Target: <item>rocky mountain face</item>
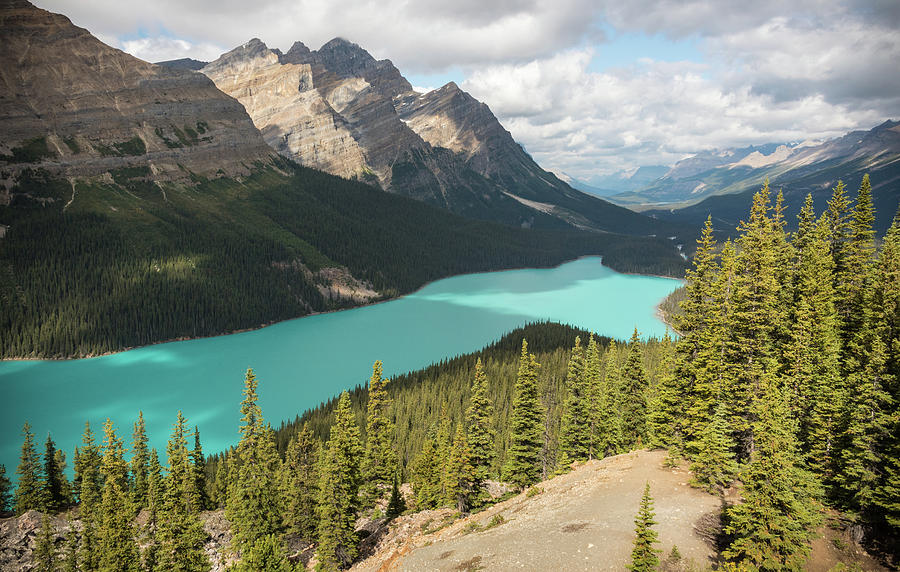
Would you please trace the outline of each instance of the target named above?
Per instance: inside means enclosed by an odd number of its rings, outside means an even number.
[[[811,190],[820,186],[832,186],[840,177],[845,180],[861,178],[863,173],[869,172],[874,185],[895,184],[894,170],[900,169],[900,122],[887,121],[869,131],[853,131],[842,137],[824,142],[780,143],[710,152],[704,152],[678,162],[663,175],[639,188],[613,196],[610,200],[623,205],[666,205],[670,208],[683,208],[712,196],[743,192],[760,185],[767,176],[774,186],[802,186]],[[895,188],[894,196],[900,196]]]
[[[219,91],[209,79],[197,73],[153,65],[102,43],[89,32],[72,24],[67,17],[37,8],[25,0],[0,0],[0,102],[0,177],[3,181],[0,204],[10,202],[10,191],[22,170],[39,168],[52,176],[83,177],[102,175],[120,168],[148,168],[154,181],[190,181],[191,173],[205,176],[236,175],[248,172],[256,162],[267,161],[273,156],[240,103]]]
[[[466,216],[525,226],[574,227],[638,234],[654,234],[658,223],[574,190],[561,180],[540,168],[493,116],[489,108],[451,83],[428,94],[418,94],[389,60],[376,60],[359,46],[338,37],[314,52],[298,41],[285,54],[255,39],[225,54],[200,70],[220,88],[243,104],[268,143],[281,154],[305,165],[372,184],[392,192],[428,202]]]

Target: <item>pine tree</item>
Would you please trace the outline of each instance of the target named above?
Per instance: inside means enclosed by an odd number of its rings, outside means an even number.
[[[191,485],[195,500],[198,510],[205,510],[209,507],[210,503],[207,491],[207,487],[205,469],[206,462],[201,445],[199,429],[195,425],[193,434],[194,438],[193,448],[190,453],[190,458],[192,477],[192,481]]]
[[[470,451],[462,424],[457,423],[455,435],[447,462],[447,467],[444,473],[444,503],[456,507],[460,513],[468,512],[471,505],[471,498],[475,474],[474,468],[470,461]]]
[[[657,555],[661,550],[654,548],[654,544],[658,543],[658,534],[652,527],[657,523],[654,519],[653,500],[650,494],[650,485],[647,481],[641,500],[639,511],[635,518],[635,539],[630,564],[626,567],[633,572],[647,572],[654,571],[659,564],[659,559]]]
[[[54,460],[57,472],[60,476],[59,482],[62,506],[67,508],[75,504],[72,490],[72,485],[66,477],[67,463],[66,453],[60,449],[56,449],[54,453]]]
[[[132,503],[136,513],[147,506],[148,468],[149,456],[148,443],[143,412],[139,410],[139,416],[134,425],[133,436],[132,455],[130,463],[130,469],[132,481]]]
[[[157,452],[154,447],[148,455],[146,491],[146,505],[148,516],[144,534],[148,540],[142,552],[142,561],[145,569],[152,572],[158,568],[160,557],[160,534],[159,525],[160,517],[165,514],[164,501],[164,490],[165,484]]]
[[[390,498],[385,513],[386,518],[389,520],[401,515],[406,509],[406,505],[403,496],[400,491],[399,486],[399,482],[397,476],[395,475],[392,486]]]
[[[437,465],[437,483],[438,497],[437,502],[439,507],[443,504],[447,496],[445,486],[447,482],[447,473],[452,446],[452,424],[448,412],[448,405],[445,400],[442,404],[440,417],[435,436],[436,449],[435,454],[435,458]]]
[[[629,353],[621,375],[621,422],[623,441],[623,445],[626,449],[641,448],[647,441],[647,393],[649,384],[643,364],[642,349],[638,332],[635,327],[629,346]]]
[[[11,481],[6,476],[6,470],[5,465],[0,464],[0,513],[4,513],[10,510],[12,498],[11,487]]]
[[[335,418],[320,470],[319,492],[316,513],[319,520],[317,557],[322,570],[335,570],[350,564],[357,553],[357,541],[354,528],[358,506],[359,474],[358,460],[361,454],[359,439],[359,430],[352,411],[349,393],[345,391],[341,394],[335,413]]]
[[[100,566],[100,543],[98,535],[101,522],[101,493],[102,483],[100,450],[96,443],[89,423],[86,423],[82,439],[82,446],[76,449],[75,466],[75,489],[77,493],[79,502],[79,515],[83,526],[79,558],[81,566],[84,570],[97,570]]]
[[[885,370],[885,388],[895,413],[889,420],[880,448],[883,456],[882,477],[875,491],[874,500],[891,535],[895,538],[900,538],[900,414],[896,411],[900,400],[900,212],[886,234],[878,259],[871,303],[876,312],[874,318],[886,349]]]
[[[533,354],[527,352],[527,341],[523,340],[518,371],[509,421],[510,433],[510,440],[507,450],[503,473],[504,480],[520,489],[520,490],[537,481],[540,473],[539,456],[543,444],[540,438],[544,411],[538,398],[537,385],[537,370],[539,366]]]
[[[623,448],[622,425],[620,411],[620,378],[617,360],[618,350],[614,342],[611,342],[606,352],[605,374],[600,386],[597,400],[596,425],[597,458],[618,454]]]
[[[724,394],[729,398],[730,421],[740,446],[741,461],[751,453],[754,446],[753,426],[755,419],[753,404],[761,385],[761,379],[777,369],[775,341],[777,334],[773,324],[773,317],[778,317],[779,282],[777,272],[778,256],[773,235],[773,224],[769,216],[770,206],[768,182],[754,196],[749,219],[737,229],[742,233],[737,241],[738,251],[733,289],[733,313],[729,322],[734,336],[733,353],[724,358],[736,367]]]
[[[415,496],[415,505],[417,510],[424,510],[438,507],[441,499],[441,464],[438,458],[435,439],[433,435],[427,437],[418,456],[412,465],[412,485]]]
[[[816,493],[816,486],[811,474],[803,468],[796,442],[794,425],[785,396],[771,375],[763,375],[760,396],[753,402],[757,419],[754,426],[755,446],[751,454],[749,466],[742,477],[744,483],[743,502],[730,509],[727,514],[726,533],[732,536],[732,543],[723,553],[725,557],[755,568],[767,570],[801,569],[809,551],[808,543],[819,518],[813,497]]]
[[[589,459],[593,459],[604,455],[600,451],[600,421],[602,416],[601,407],[602,387],[599,345],[593,335],[590,335],[585,354],[584,382],[587,394],[588,404],[587,408],[589,437]]]
[[[156,517],[156,538],[158,545],[158,568],[162,570],[173,570],[183,572],[198,572],[208,570],[210,565],[203,547],[206,537],[199,515],[200,508],[197,491],[195,487],[195,474],[194,465],[187,447],[187,421],[180,410],[173,428],[173,434],[167,444],[167,474],[162,485],[162,503]]]
[[[248,550],[246,555],[235,567],[235,572],[293,572],[294,568],[287,559],[282,545],[277,535],[269,534],[258,538]]]
[[[576,337],[574,346],[569,360],[566,381],[566,387],[568,392],[562,417],[559,441],[560,453],[571,461],[583,461],[589,458],[591,446],[590,423],[590,402],[589,391],[585,374],[586,360],[585,351],[582,347],[580,338]]]
[[[23,427],[24,438],[20,460],[16,473],[18,482],[15,494],[15,514],[20,515],[29,510],[40,510],[46,505],[42,483],[40,459],[35,449],[34,437],[31,431],[30,425],[26,422]]]
[[[229,467],[233,456],[229,453],[224,453],[217,464],[215,474],[214,482],[212,487],[211,500],[214,507],[221,508],[225,506],[227,495],[227,489],[229,478]]]
[[[308,423],[304,423],[296,437],[290,441],[286,451],[284,467],[285,528],[289,531],[298,534],[305,539],[314,539],[316,534],[315,500],[317,496],[318,476],[316,470],[318,455],[318,442],[314,440]]]
[[[264,422],[261,410],[257,403],[257,381],[251,369],[247,369],[245,380],[244,399],[241,404],[241,438],[236,450],[236,466],[229,471],[230,481],[228,487],[225,514],[232,527],[234,549],[239,552],[249,549],[259,537],[279,533],[281,528],[281,508],[282,502],[278,480],[281,469],[281,462],[277,452],[272,431]]]
[[[712,493],[717,489],[726,487],[734,479],[738,468],[734,458],[733,448],[734,444],[730,436],[724,404],[720,404],[717,408],[713,417],[700,434],[698,441],[697,453],[690,468],[694,475],[694,482]]]
[[[490,477],[496,454],[495,432],[492,425],[494,413],[493,403],[488,395],[487,380],[480,357],[475,364],[475,370],[470,392],[469,407],[466,413],[466,421],[468,434],[467,438],[470,450],[470,461],[474,469],[474,479],[473,486],[477,493]]]
[[[838,296],[837,310],[841,320],[842,328],[842,341],[846,342],[848,332],[844,327],[849,309],[842,294],[847,291],[848,281],[848,249],[851,232],[850,207],[850,202],[846,194],[844,182],[839,180],[833,191],[828,203],[828,207],[823,216],[825,222],[828,226],[828,235],[830,239],[829,250],[834,263],[834,288]]]
[[[66,535],[65,546],[65,551],[63,557],[63,564],[62,568],[63,572],[78,572],[78,559],[77,555],[78,547],[78,542],[74,527],[70,526]]]
[[[45,514],[41,518],[42,526],[36,538],[36,543],[33,555],[34,570],[41,572],[56,572],[58,569],[58,558],[55,543],[56,531],[51,521],[51,517]]]
[[[674,364],[675,358],[675,347],[667,331],[663,340],[663,354],[659,369],[658,380],[653,392],[653,399],[647,416],[650,446],[669,449],[671,453],[676,456],[683,450],[684,396],[685,390],[675,372]]]
[[[382,379],[382,361],[376,361],[373,366],[373,372],[369,382],[365,452],[362,464],[362,479],[365,502],[370,505],[385,494],[396,471],[397,457],[394,447],[394,427],[388,416],[391,404],[386,388],[388,380]]]
[[[99,510],[97,535],[99,559],[99,571],[122,571],[139,570],[140,562],[128,505],[128,483],[127,466],[121,439],[117,437],[111,420],[107,419],[104,426],[103,454],[101,464],[101,470],[104,480]]]
[[[57,513],[67,508],[68,504],[67,500],[68,484],[65,476],[60,469],[58,457],[54,442],[49,434],[45,445],[43,491],[42,496],[44,500],[44,510],[51,513]]]

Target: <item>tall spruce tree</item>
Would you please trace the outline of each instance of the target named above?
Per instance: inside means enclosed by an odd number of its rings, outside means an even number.
[[[809,542],[820,519],[813,499],[816,492],[816,483],[811,474],[803,468],[796,441],[794,423],[791,418],[787,400],[772,373],[762,376],[759,396],[753,401],[756,419],[753,433],[756,439],[747,470],[742,475],[743,486],[743,502],[728,510],[725,530],[732,538],[731,545],[722,553],[725,557],[756,569],[771,570],[800,570],[809,552]]]
[[[652,527],[657,523],[654,519],[653,500],[650,494],[650,485],[647,481],[641,500],[639,511],[635,518],[635,538],[631,558],[631,563],[625,567],[634,572],[650,572],[655,570],[660,563],[657,554],[661,551],[654,546],[658,541],[658,534]]]
[[[75,489],[77,493],[79,504],[79,514],[82,524],[81,544],[79,551],[79,557],[80,567],[85,570],[95,570],[99,569],[100,550],[99,531],[102,516],[100,503],[103,484],[101,472],[101,455],[89,423],[85,423],[85,428],[82,438],[82,444],[76,451],[74,467],[75,471]]]
[[[203,453],[200,437],[199,428],[195,426],[193,433],[193,447],[190,452],[190,461],[192,476],[192,480],[191,485],[197,509],[202,510],[209,508],[210,502],[207,490],[206,474],[205,470],[206,466],[206,460]]]
[[[304,423],[295,438],[291,439],[286,451],[284,467],[284,497],[285,501],[284,526],[288,531],[298,534],[303,538],[313,540],[316,536],[316,521],[315,507],[318,483],[317,465],[318,455],[318,443],[313,437],[308,423]]]
[[[638,448],[647,443],[647,412],[648,408],[647,395],[649,384],[643,364],[642,347],[636,327],[629,343],[629,353],[621,375],[621,390],[620,394],[621,410],[621,421],[623,445],[626,449]]]
[[[418,455],[412,465],[411,470],[412,485],[415,496],[415,505],[417,510],[424,510],[438,507],[442,496],[441,487],[442,464],[439,458],[433,430],[426,438]]]
[[[394,447],[394,426],[389,417],[391,401],[386,388],[389,380],[382,379],[382,361],[376,361],[373,366],[373,371],[369,383],[367,411],[366,440],[361,472],[362,476],[363,492],[366,503],[370,505],[387,493],[397,469],[397,457]]]
[[[129,508],[128,470],[121,439],[117,436],[111,420],[107,419],[104,425],[103,456],[101,462],[101,470],[104,480],[99,511],[97,534],[99,561],[99,570],[103,572],[140,570],[140,560]]]
[[[597,400],[596,425],[597,459],[620,453],[623,448],[622,423],[620,408],[620,374],[618,364],[618,346],[612,341],[606,351],[605,370],[600,386]]]
[[[683,400],[684,389],[674,370],[674,346],[667,330],[662,345],[663,355],[659,368],[658,379],[655,387],[652,392],[653,399],[648,414],[648,432],[651,446],[670,449],[676,455],[680,454],[682,447],[684,413],[683,406]]]
[[[537,383],[537,370],[539,366],[534,355],[528,352],[527,341],[523,339],[518,372],[514,389],[514,394],[509,421],[510,434],[503,471],[503,480],[521,489],[537,481],[540,474],[539,456],[542,446],[541,434],[544,411],[538,396]]]
[[[36,537],[35,547],[32,558],[34,565],[33,570],[40,572],[56,572],[58,569],[58,562],[59,560],[55,544],[56,531],[50,516],[44,514],[41,518],[41,527]]]
[[[174,570],[184,572],[197,572],[209,570],[210,564],[203,547],[206,537],[199,515],[200,508],[198,492],[195,487],[195,475],[194,466],[187,445],[187,421],[180,410],[173,428],[173,433],[167,444],[167,474],[164,478],[161,511],[157,516],[158,568],[162,570]]]
[[[10,510],[12,498],[11,485],[11,481],[7,478],[5,465],[0,464],[0,513],[4,513]]]
[[[754,195],[749,220],[739,226],[738,250],[733,292],[733,313],[729,324],[734,335],[733,354],[726,357],[736,367],[724,394],[728,396],[731,423],[740,447],[740,460],[748,458],[754,446],[753,428],[755,419],[753,404],[765,376],[777,370],[775,343],[776,331],[771,317],[779,315],[778,305],[780,284],[778,280],[778,256],[773,235],[773,223],[769,216],[771,210],[768,184],[767,180],[762,189]]]
[[[354,528],[358,506],[359,476],[359,459],[361,455],[361,446],[359,440],[359,430],[352,409],[349,393],[344,391],[339,398],[331,433],[319,471],[320,475],[316,512],[319,520],[317,556],[321,570],[335,570],[348,566],[357,555],[358,549]]]
[[[470,392],[469,407],[466,412],[467,436],[470,452],[470,461],[474,470],[474,477],[473,486],[477,493],[483,485],[490,477],[496,454],[495,432],[492,423],[494,412],[493,404],[488,394],[487,380],[481,359],[477,359]]]
[[[470,450],[462,423],[457,423],[454,437],[447,461],[447,465],[444,475],[445,482],[443,486],[444,494],[444,503],[455,507],[460,512],[466,512],[470,509],[475,476],[475,472],[470,460]]]
[[[35,448],[34,437],[31,431],[30,424],[26,422],[23,427],[24,440],[19,464],[16,471],[18,484],[15,494],[15,514],[20,515],[29,510],[42,510],[45,505],[44,489],[42,485],[42,479],[40,458]]]
[[[133,434],[132,454],[130,462],[130,469],[132,481],[132,503],[136,512],[147,506],[148,468],[149,458],[148,441],[143,413],[139,411],[138,420],[134,423]]]
[[[56,513],[68,508],[68,482],[59,465],[60,460],[57,454],[58,452],[49,433],[45,445],[44,460],[43,489],[44,511],[51,513]]]
[[[234,549],[240,552],[247,550],[262,536],[281,533],[281,511],[282,501],[278,481],[281,469],[281,461],[278,455],[272,431],[264,422],[261,410],[258,404],[257,381],[252,369],[248,369],[245,376],[244,398],[240,408],[242,416],[240,430],[241,438],[235,452],[236,464],[229,472],[230,481],[228,486],[225,514],[232,527]]]
[[[589,458],[591,446],[590,423],[590,401],[585,374],[585,351],[581,344],[580,337],[576,337],[574,346],[569,359],[566,381],[567,396],[562,416],[559,440],[559,454],[570,461],[583,461]]]
[[[588,405],[587,413],[588,417],[589,443],[589,459],[605,456],[601,449],[601,429],[600,424],[602,415],[601,404],[603,385],[601,374],[601,366],[600,347],[593,335],[590,335],[585,352],[585,361],[584,382],[587,393]]]
[[[164,504],[165,484],[157,451],[154,447],[148,454],[146,493],[146,505],[148,516],[144,529],[144,537],[148,540],[142,550],[142,561],[144,569],[150,572],[157,570],[160,558],[160,519],[164,514]]]
[[[738,470],[733,451],[734,444],[730,437],[729,427],[727,423],[727,416],[724,404],[720,403],[716,409],[712,419],[706,425],[699,436],[697,443],[696,453],[690,468],[694,475],[694,483],[712,492],[722,489],[734,480]]]

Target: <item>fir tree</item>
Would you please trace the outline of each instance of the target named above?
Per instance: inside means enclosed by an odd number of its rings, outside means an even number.
[[[104,429],[103,454],[101,464],[101,470],[104,480],[99,510],[97,535],[99,560],[99,571],[122,571],[139,570],[140,562],[128,505],[128,483],[127,466],[121,439],[117,437],[111,420],[107,419]]]
[[[653,395],[653,401],[648,414],[648,430],[651,446],[670,449],[673,453],[678,454],[682,447],[684,413],[683,406],[684,389],[674,370],[674,348],[667,330],[663,343],[665,350],[659,369],[659,377]]]
[[[445,400],[442,404],[440,417],[435,436],[436,447],[437,479],[438,497],[437,502],[439,506],[443,504],[446,498],[447,473],[452,446],[452,424],[448,412],[448,405]]]
[[[318,476],[316,470],[318,455],[318,442],[314,440],[308,423],[304,423],[296,437],[290,441],[286,453],[284,467],[285,528],[289,531],[297,534],[306,539],[314,539],[316,532],[315,500],[317,496]]]
[[[503,479],[521,490],[537,481],[540,473],[539,456],[542,445],[540,437],[544,411],[538,398],[537,387],[537,369],[539,365],[533,355],[527,352],[527,342],[523,339],[518,371],[509,422],[510,432],[510,442],[507,448]]]
[[[593,335],[591,335],[586,348],[585,369],[584,374],[588,403],[588,419],[590,443],[589,459],[602,457],[600,436],[601,430],[600,423],[603,412],[601,410],[601,400],[603,388],[601,377],[601,362],[599,345]]]
[[[200,510],[206,510],[210,503],[207,491],[207,487],[205,469],[206,464],[201,445],[199,429],[195,425],[193,433],[194,439],[193,447],[190,453],[190,461],[192,476],[192,481],[191,486],[195,499],[196,506]]]
[[[496,450],[495,433],[492,424],[494,413],[493,403],[488,395],[487,380],[480,357],[475,364],[475,370],[470,392],[469,407],[466,413],[466,418],[468,435],[467,437],[470,450],[470,461],[474,470],[474,480],[473,485],[478,491],[491,476],[491,469],[494,463]]]
[[[734,478],[738,468],[734,458],[733,448],[734,444],[730,437],[724,405],[720,404],[717,408],[711,422],[708,423],[699,437],[697,451],[690,468],[694,475],[694,482],[712,493],[717,489],[726,487]]]
[[[619,392],[620,378],[617,360],[618,348],[613,341],[607,349],[605,367],[605,374],[600,385],[599,396],[597,400],[596,424],[597,428],[597,457],[602,458],[606,456],[618,454],[623,448],[622,426],[619,408]]]
[[[415,504],[417,511],[439,507],[441,496],[441,464],[437,455],[437,449],[433,435],[427,437],[418,456],[412,466],[412,484],[415,495]]]
[[[389,520],[401,515],[406,509],[406,505],[399,488],[399,481],[396,475],[394,476],[390,498],[385,513],[386,518]]]
[[[257,572],[261,571],[272,572],[293,572],[294,568],[287,559],[282,545],[277,535],[270,534],[257,538],[244,557],[235,567],[235,572]]]
[[[373,372],[369,382],[365,452],[362,464],[363,493],[367,503],[372,504],[386,492],[396,470],[397,460],[394,448],[394,428],[388,416],[391,404],[386,388],[388,380],[382,379],[382,362],[377,360],[373,366]]]
[[[642,351],[639,335],[635,327],[629,346],[629,354],[621,375],[621,423],[623,439],[623,445],[626,449],[639,448],[647,442],[647,393],[649,385],[643,364]]]
[[[149,456],[148,443],[143,412],[139,410],[139,416],[134,425],[133,436],[132,455],[130,463],[130,469],[132,480],[132,503],[136,512],[147,506],[148,468]]]
[[[586,361],[585,351],[582,347],[580,338],[576,337],[574,346],[569,360],[566,381],[566,387],[568,392],[562,417],[559,441],[560,453],[572,461],[576,460],[580,461],[589,459],[591,446],[590,423],[590,400],[586,383],[585,371]]]
[[[33,555],[34,570],[41,572],[56,572],[58,569],[58,558],[55,543],[56,531],[50,516],[43,514],[41,520],[41,528],[36,538],[36,543]]]
[[[156,515],[156,537],[158,545],[157,565],[159,569],[186,572],[198,572],[208,570],[210,565],[203,547],[206,536],[199,518],[199,510],[198,493],[195,487],[195,476],[194,465],[187,447],[187,421],[179,410],[172,435],[167,444],[167,474],[163,483],[162,503]]]
[[[225,506],[227,495],[227,488],[229,479],[228,474],[232,456],[228,453],[224,453],[217,464],[215,474],[211,495],[211,501],[214,507],[221,508]]]
[[[349,393],[345,391],[341,394],[335,414],[335,418],[320,471],[320,476],[317,507],[319,545],[316,553],[322,570],[334,570],[349,565],[357,553],[357,541],[354,529],[358,505],[359,473],[358,460],[360,456],[359,430],[352,411]]]
[[[471,504],[471,497],[475,473],[470,461],[470,453],[465,432],[461,424],[457,423],[455,435],[450,451],[444,476],[445,481],[443,486],[445,503],[456,507],[460,513],[468,512]]]
[[[249,549],[259,537],[279,533],[281,528],[281,506],[282,502],[278,480],[281,469],[281,462],[276,449],[271,429],[265,424],[257,400],[257,381],[251,369],[247,370],[245,378],[244,398],[241,404],[241,438],[236,450],[236,466],[229,471],[230,481],[227,490],[226,517],[232,525],[233,547],[237,552]]]
[[[6,476],[6,470],[5,465],[0,464],[0,513],[4,513],[11,509],[10,508],[12,497],[10,480]]]
[[[70,526],[66,535],[65,546],[65,551],[63,557],[63,564],[62,568],[63,572],[78,572],[78,559],[77,555],[78,549],[78,542],[74,527]]]
[[[68,483],[59,465],[60,460],[54,443],[49,433],[45,444],[44,463],[43,496],[45,504],[43,508],[48,512],[53,513],[59,512],[67,508],[68,504]]]
[[[144,568],[149,571],[156,570],[159,564],[160,556],[160,532],[159,521],[165,512],[164,504],[165,484],[157,452],[154,447],[148,455],[146,491],[146,504],[148,515],[145,531],[145,535],[148,540],[142,552],[142,560]]]
[[[655,570],[659,563],[657,554],[661,551],[653,546],[658,542],[658,533],[652,528],[655,524],[653,508],[653,500],[650,494],[650,486],[647,482],[641,500],[639,511],[635,518],[635,537],[630,564],[626,567],[633,572],[649,572]]]
[[[801,569],[809,550],[808,542],[819,519],[813,496],[816,492],[815,483],[810,473],[802,468],[789,409],[782,391],[769,374],[763,377],[760,397],[755,400],[754,407],[757,418],[754,429],[756,441],[748,468],[742,477],[744,483],[743,502],[728,510],[726,533],[732,536],[732,543],[723,553],[725,557],[755,568],[768,570],[785,569]]]
[[[54,456],[55,463],[57,472],[61,477],[59,481],[62,506],[68,508],[74,504],[74,498],[72,490],[72,485],[66,477],[67,463],[66,453],[60,449],[56,449]]]
[[[78,495],[79,505],[79,514],[83,525],[79,557],[81,567],[85,570],[98,570],[100,565],[100,542],[98,537],[102,514],[100,505],[102,484],[101,473],[101,459],[100,450],[96,443],[89,423],[86,423],[82,439],[82,446],[76,449],[75,464],[75,489]]]
[[[45,505],[44,490],[42,486],[42,480],[40,459],[35,449],[34,437],[31,431],[30,425],[26,422],[23,427],[24,438],[20,460],[16,473],[18,482],[15,494],[15,514],[20,515],[29,510],[41,510]]]

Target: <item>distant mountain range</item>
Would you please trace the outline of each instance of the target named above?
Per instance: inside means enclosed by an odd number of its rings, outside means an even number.
[[[620,176],[619,192],[608,195],[608,200],[658,218],[698,225],[711,214],[721,228],[731,230],[747,212],[750,197],[768,177],[772,191],[783,190],[789,215],[796,214],[807,193],[812,193],[818,207],[823,206],[836,182],[841,179],[854,191],[864,174],[870,175],[877,214],[876,227],[881,233],[886,230],[900,203],[900,122],[888,120],[868,131],[853,131],[842,137],[824,142],[780,143],[699,153],[668,168],[653,167],[656,173],[666,170],[653,181],[637,180],[627,174]]]

